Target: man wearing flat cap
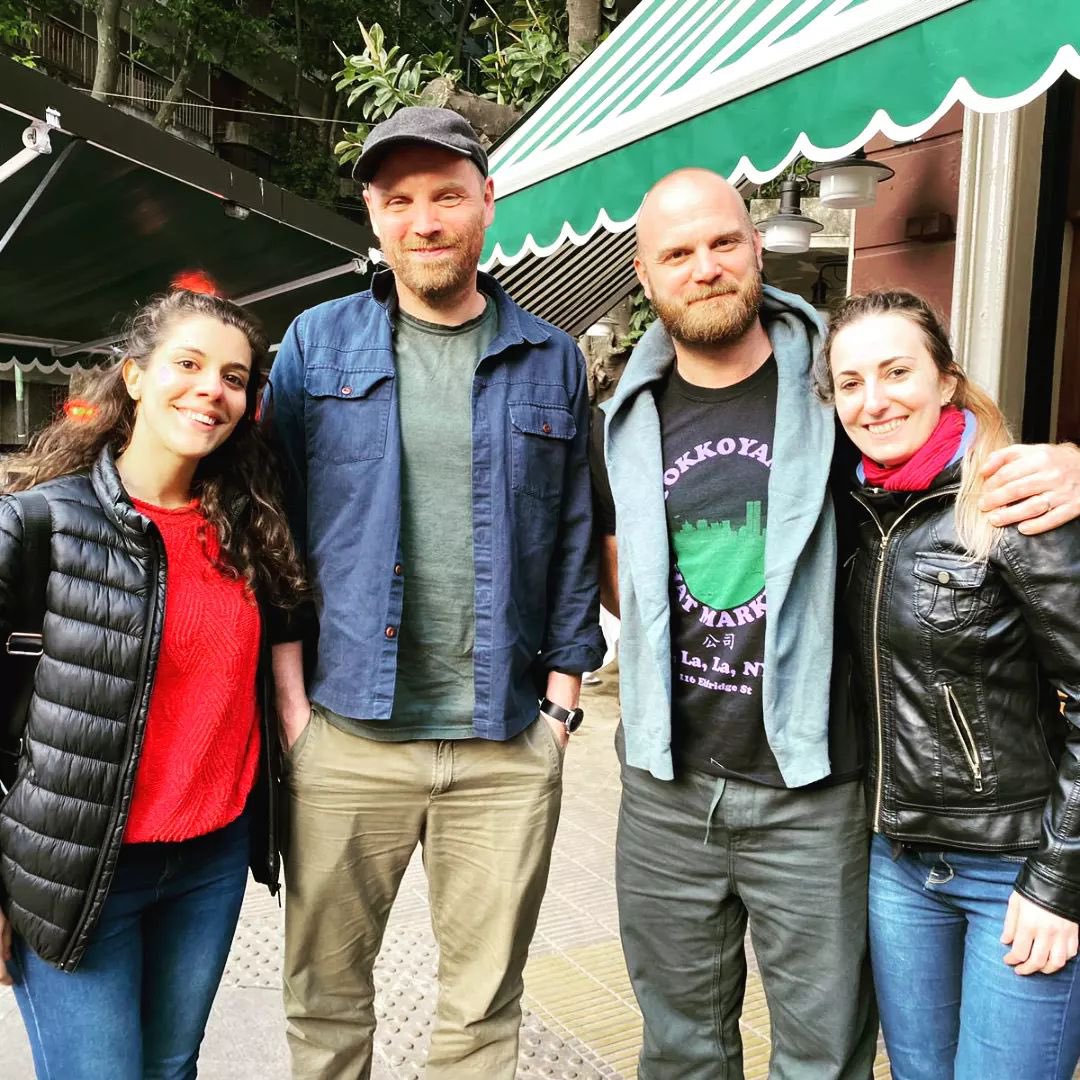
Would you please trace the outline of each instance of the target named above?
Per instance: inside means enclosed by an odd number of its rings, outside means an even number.
[[[495,206],[485,153],[468,123],[447,109],[421,107],[402,109],[370,133],[356,171],[389,271],[376,274],[370,290],[305,311],[289,328],[273,366],[266,404],[267,422],[284,458],[286,500],[296,540],[306,555],[318,624],[317,659],[305,685],[301,641],[274,645],[275,682],[287,763],[285,1003],[294,1077],[327,1079],[369,1077],[375,1024],[372,970],[398,886],[417,844],[422,845],[439,958],[439,994],[427,1068],[428,1080],[513,1080],[516,1064],[523,968],[543,895],[560,805],[563,754],[578,723],[580,674],[600,665],[603,653],[591,535],[586,377],[583,359],[571,338],[519,308],[477,265]]]

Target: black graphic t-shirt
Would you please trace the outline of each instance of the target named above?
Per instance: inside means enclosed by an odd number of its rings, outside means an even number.
[[[776,361],[771,357],[757,372],[733,387],[710,389],[693,386],[674,373],[654,391],[661,422],[665,501],[672,564],[671,626],[673,678],[673,750],[678,766],[785,787],[765,734],[761,700],[765,633],[764,553],[777,388]],[[833,712],[829,728],[830,775],[813,786],[825,786],[855,779],[861,771],[862,735],[848,706],[846,688],[850,666],[847,647],[840,642],[833,671]],[[596,530],[600,535],[615,535],[618,525],[603,455],[603,416],[598,410],[592,426],[590,446]],[[840,507],[851,501],[847,493],[854,464],[850,446],[840,445],[834,465],[834,485]]]
[[[764,568],[771,448],[776,410],[777,373],[773,357],[741,383],[720,389],[691,386],[675,370],[655,394],[661,425],[666,514],[672,555],[671,634],[672,638],[673,752],[676,762],[699,770],[783,787],[783,781],[765,734],[761,702],[766,612]]]

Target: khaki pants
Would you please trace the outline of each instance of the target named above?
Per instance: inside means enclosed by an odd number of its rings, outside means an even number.
[[[422,844],[433,928],[439,947],[439,994],[427,1068],[428,1080],[482,1077],[486,1080],[512,1080],[516,1068],[523,970],[545,888],[561,799],[562,753],[548,724],[541,719],[515,738],[502,743],[483,740],[378,742],[338,730],[315,708],[309,725],[290,751],[288,772],[290,823],[286,862],[285,1010],[294,1077],[309,1080],[366,1080],[370,1074],[375,1022],[373,968],[400,881],[418,842]]]

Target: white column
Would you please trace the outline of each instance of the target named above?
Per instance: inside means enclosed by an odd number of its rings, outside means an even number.
[[[956,355],[971,377],[995,397],[1015,431],[1019,430],[1023,407],[1035,237],[1046,99],[1041,97],[1026,107],[1005,113],[981,114],[966,109],[964,121],[951,326]]]

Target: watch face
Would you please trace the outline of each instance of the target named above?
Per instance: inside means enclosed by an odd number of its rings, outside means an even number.
[[[570,714],[566,721],[567,730],[572,733],[578,729],[583,721],[584,715],[583,709],[578,708],[570,711]]]

